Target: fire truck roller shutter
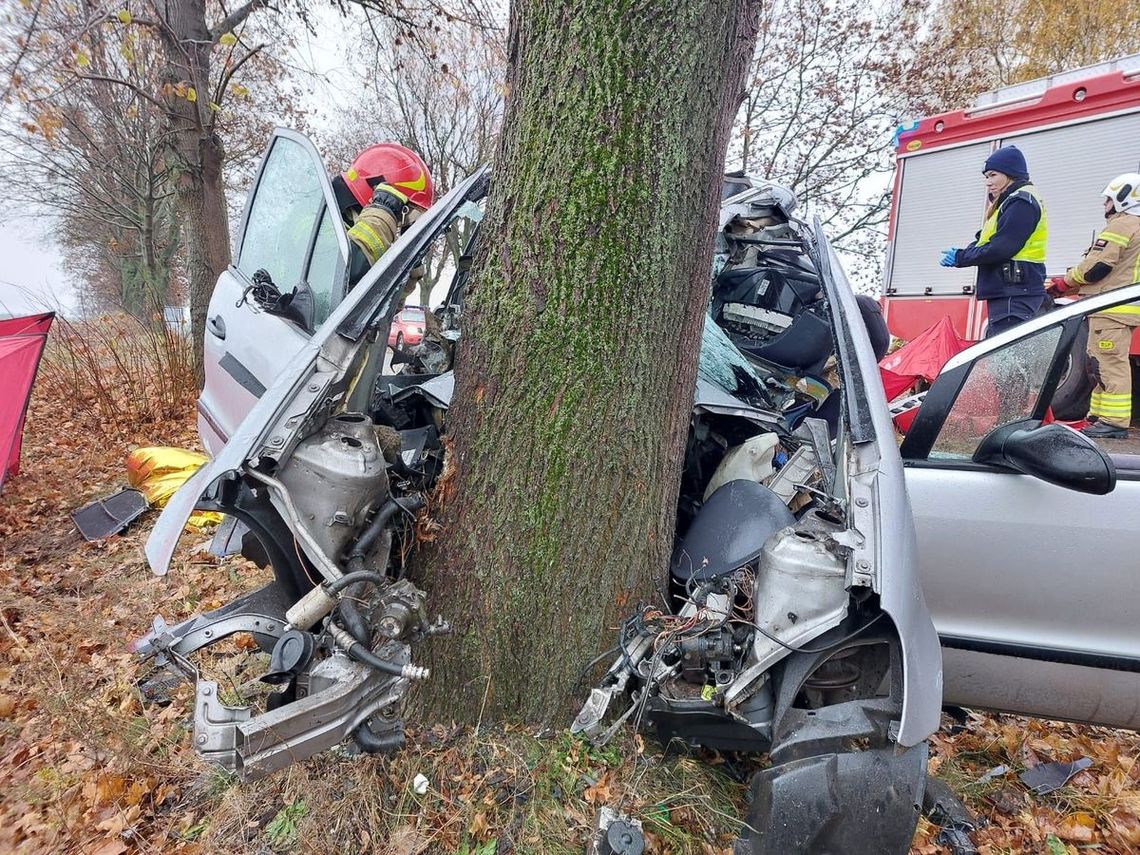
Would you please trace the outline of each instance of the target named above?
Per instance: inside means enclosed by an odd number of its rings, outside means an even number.
[[[1078,262],[1104,223],[1102,190],[1107,182],[1122,172],[1135,171],[1140,160],[1140,151],[1135,143],[1140,137],[1140,111],[1082,124],[1009,136],[1002,140],[1002,145],[1015,144],[1021,149],[1028,163],[1032,182],[1044,200],[1049,219],[1049,235],[1046,254],[1046,267],[1049,275],[1059,275]]]
[[[939,252],[947,246],[966,246],[983,223],[986,202],[980,169],[992,147],[989,141],[950,149],[921,152],[903,158],[903,169],[892,251],[886,284],[897,296],[922,295],[929,286],[932,295],[962,295],[963,286],[975,286],[975,268],[943,268],[938,265]]]

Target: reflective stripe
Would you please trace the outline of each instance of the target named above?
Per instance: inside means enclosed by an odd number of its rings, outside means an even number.
[[[1098,236],[1098,238],[1111,242],[1123,247],[1127,247],[1131,240],[1126,236],[1107,231],[1102,231]]]
[[[1020,194],[1024,194],[1037,202],[1040,213],[1037,225],[1020,250],[1012,256],[1012,260],[1040,263],[1045,263],[1047,238],[1047,221],[1044,203],[1040,196],[1032,185],[1026,185],[1009,195],[1001,206],[990,215],[984,223],[975,245],[981,246],[989,242],[996,232],[998,219],[1003,208]]]
[[[349,238],[356,239],[363,243],[366,250],[370,255],[370,262],[374,263],[386,249],[385,243],[371,226],[363,221],[358,221],[347,233]]]
[[[1140,315],[1140,305],[1133,303],[1128,303],[1122,305],[1100,311],[1095,314],[1100,315],[1127,315],[1131,316]]]
[[[402,184],[394,186],[391,184],[379,184],[376,189],[383,189],[397,197],[403,204],[407,205],[410,202],[408,196],[403,192],[395,188],[398,186],[403,186]],[[413,189],[424,189],[421,185],[420,187],[413,187]]]
[[[1101,394],[1098,404],[1101,411],[1112,413],[1122,412],[1126,413],[1131,411],[1132,397],[1130,393],[1108,393],[1106,392]]]

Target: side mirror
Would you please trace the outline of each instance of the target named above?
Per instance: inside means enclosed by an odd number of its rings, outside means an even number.
[[[1060,424],[1041,424],[1035,420],[1024,420],[996,428],[982,440],[973,456],[975,462],[999,466],[1021,472],[1066,489],[1097,495],[1109,494],[1116,486],[1116,469],[1108,455],[1088,437]]]

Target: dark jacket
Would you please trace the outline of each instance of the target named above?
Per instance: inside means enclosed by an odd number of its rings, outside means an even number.
[[[882,360],[889,350],[890,344],[890,334],[882,314],[879,302],[873,298],[865,295],[856,295],[856,300],[873,349],[876,361]]]
[[[982,299],[1044,295],[1045,265],[1021,261],[1013,262],[1021,268],[1022,283],[1013,283],[1008,280],[1002,269],[1022,248],[1037,226],[1041,213],[1039,203],[1023,194],[1009,201],[999,213],[995,233],[988,243],[981,246],[975,245],[981,231],[976,234],[974,243],[958,251],[955,262],[956,267],[976,266],[978,270],[977,283],[977,298]],[[1030,182],[1017,181],[1005,190],[997,200],[999,206],[1013,193]]]

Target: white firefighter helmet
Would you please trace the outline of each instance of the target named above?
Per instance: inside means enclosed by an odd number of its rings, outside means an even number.
[[[1140,173],[1133,172],[1120,174],[1110,182],[1103,191],[1103,195],[1112,202],[1114,209],[1117,213],[1126,212],[1140,214]]]

